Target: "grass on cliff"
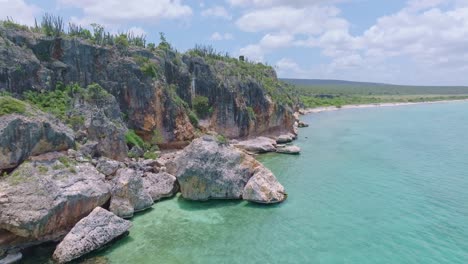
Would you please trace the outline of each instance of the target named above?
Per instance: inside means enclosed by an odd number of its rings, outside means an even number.
[[[25,113],[27,108],[25,103],[21,101],[8,96],[3,96],[5,97],[0,97],[0,116],[16,113],[20,114],[24,114]]]

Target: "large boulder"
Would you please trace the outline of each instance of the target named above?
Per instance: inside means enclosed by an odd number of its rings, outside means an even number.
[[[97,207],[86,217],[80,220],[71,230],[60,243],[53,254],[53,259],[60,263],[65,263],[75,259],[100,248],[108,243],[125,234],[127,234],[132,225],[130,221],[125,220],[106,210],[100,207]]]
[[[40,111],[33,109],[28,109],[26,114],[14,114],[0,115],[0,171],[6,169],[15,168],[22,162],[31,156],[53,151],[59,151],[66,150],[74,146],[74,135],[72,130],[55,119]]]
[[[153,203],[153,200],[151,196],[146,190],[143,185],[143,180],[141,175],[137,171],[127,168],[118,170],[114,179],[113,178],[112,196],[110,206],[110,211],[123,218],[131,218],[135,212],[142,211],[151,207]]]
[[[281,135],[277,137],[276,141],[278,144],[282,144],[292,142],[294,139],[294,135],[290,134],[283,134],[285,135]]]
[[[243,192],[243,199],[249,201],[259,203],[263,203],[268,204],[281,202],[285,200],[287,196],[283,186],[278,182],[276,178],[271,171],[263,167],[258,169],[246,185]]]
[[[277,148],[277,153],[288,154],[290,154],[295,155],[300,154],[301,150],[300,147],[293,145],[285,145],[287,146],[282,146]]]
[[[82,218],[90,213],[95,207],[104,205],[110,199],[110,185],[106,182],[103,174],[99,173],[90,163],[77,163],[65,156],[61,156],[57,159],[53,158],[50,160],[46,158],[24,163],[15,170],[8,176],[0,178],[0,250],[24,247],[30,245],[61,238]]]
[[[125,139],[125,135],[127,128],[121,117],[121,110],[115,98],[98,85],[94,84],[86,88],[93,91],[85,95],[78,95],[74,98],[72,110],[73,115],[83,117],[84,121],[82,124],[75,124],[74,129],[81,131],[86,140],[94,141],[98,143],[95,150],[96,155],[122,161],[127,157],[128,149]]]
[[[256,138],[247,140],[239,142],[233,145],[236,147],[252,153],[260,153],[275,152],[276,150],[276,141],[272,139],[265,137],[258,137]]]
[[[144,174],[143,181],[143,185],[145,189],[150,195],[152,197],[153,201],[157,201],[163,198],[171,197],[177,192],[178,188],[177,181],[176,177],[172,175],[165,172],[161,172],[157,174],[148,172]]]
[[[217,141],[215,137],[209,136],[205,136],[195,140],[178,155],[172,162],[176,168],[176,176],[180,186],[180,190],[184,198],[192,200],[225,199],[242,199],[244,194],[245,187],[253,175],[254,175],[261,169],[268,171],[265,167],[251,156],[233,147],[229,146]],[[271,192],[281,191],[284,192],[284,189],[279,188],[280,185],[273,176],[268,179],[269,183],[275,187]],[[273,200],[266,196],[267,200],[263,201],[260,199],[250,199],[255,202],[262,202],[267,203]],[[264,188],[269,188],[265,184]]]

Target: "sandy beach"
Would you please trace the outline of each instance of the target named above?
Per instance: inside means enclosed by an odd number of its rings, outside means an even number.
[[[303,114],[318,113],[325,112],[342,110],[349,109],[374,108],[379,107],[386,107],[405,106],[409,105],[428,104],[444,103],[457,102],[468,102],[468,99],[464,99],[462,100],[448,100],[434,101],[418,102],[396,103],[383,103],[367,104],[345,105],[341,107],[332,106],[326,107],[322,107],[303,109],[300,112]]]

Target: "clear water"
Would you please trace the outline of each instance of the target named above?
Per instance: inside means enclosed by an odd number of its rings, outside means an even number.
[[[312,126],[301,130],[300,138],[296,143],[303,149],[301,156],[267,155],[258,158],[276,174],[289,193],[288,201],[275,206],[260,206],[238,201],[189,202],[179,197],[155,204],[153,209],[134,218],[130,235],[97,255],[107,257],[111,263],[347,263],[367,264],[384,263],[435,263],[468,263],[468,102],[367,109],[355,109],[309,115],[303,118]]]

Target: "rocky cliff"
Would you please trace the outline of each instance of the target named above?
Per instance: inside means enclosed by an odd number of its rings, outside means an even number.
[[[54,90],[58,85],[75,83],[82,87],[97,83],[115,97],[127,126],[148,141],[157,133],[160,137],[160,145],[185,142],[194,138],[197,128],[214,130],[231,138],[248,137],[266,133],[278,134],[290,131],[294,122],[291,99],[284,90],[283,84],[279,82],[273,69],[265,65],[241,61],[224,56],[208,54],[195,49],[183,54],[177,52],[168,47],[148,49],[134,46],[96,45],[91,41],[65,35],[58,37],[49,37],[21,27],[14,27],[0,24],[0,92],[6,92],[20,98],[27,90],[40,92]],[[193,100],[200,96],[208,99],[208,113],[196,117],[193,111]]]

